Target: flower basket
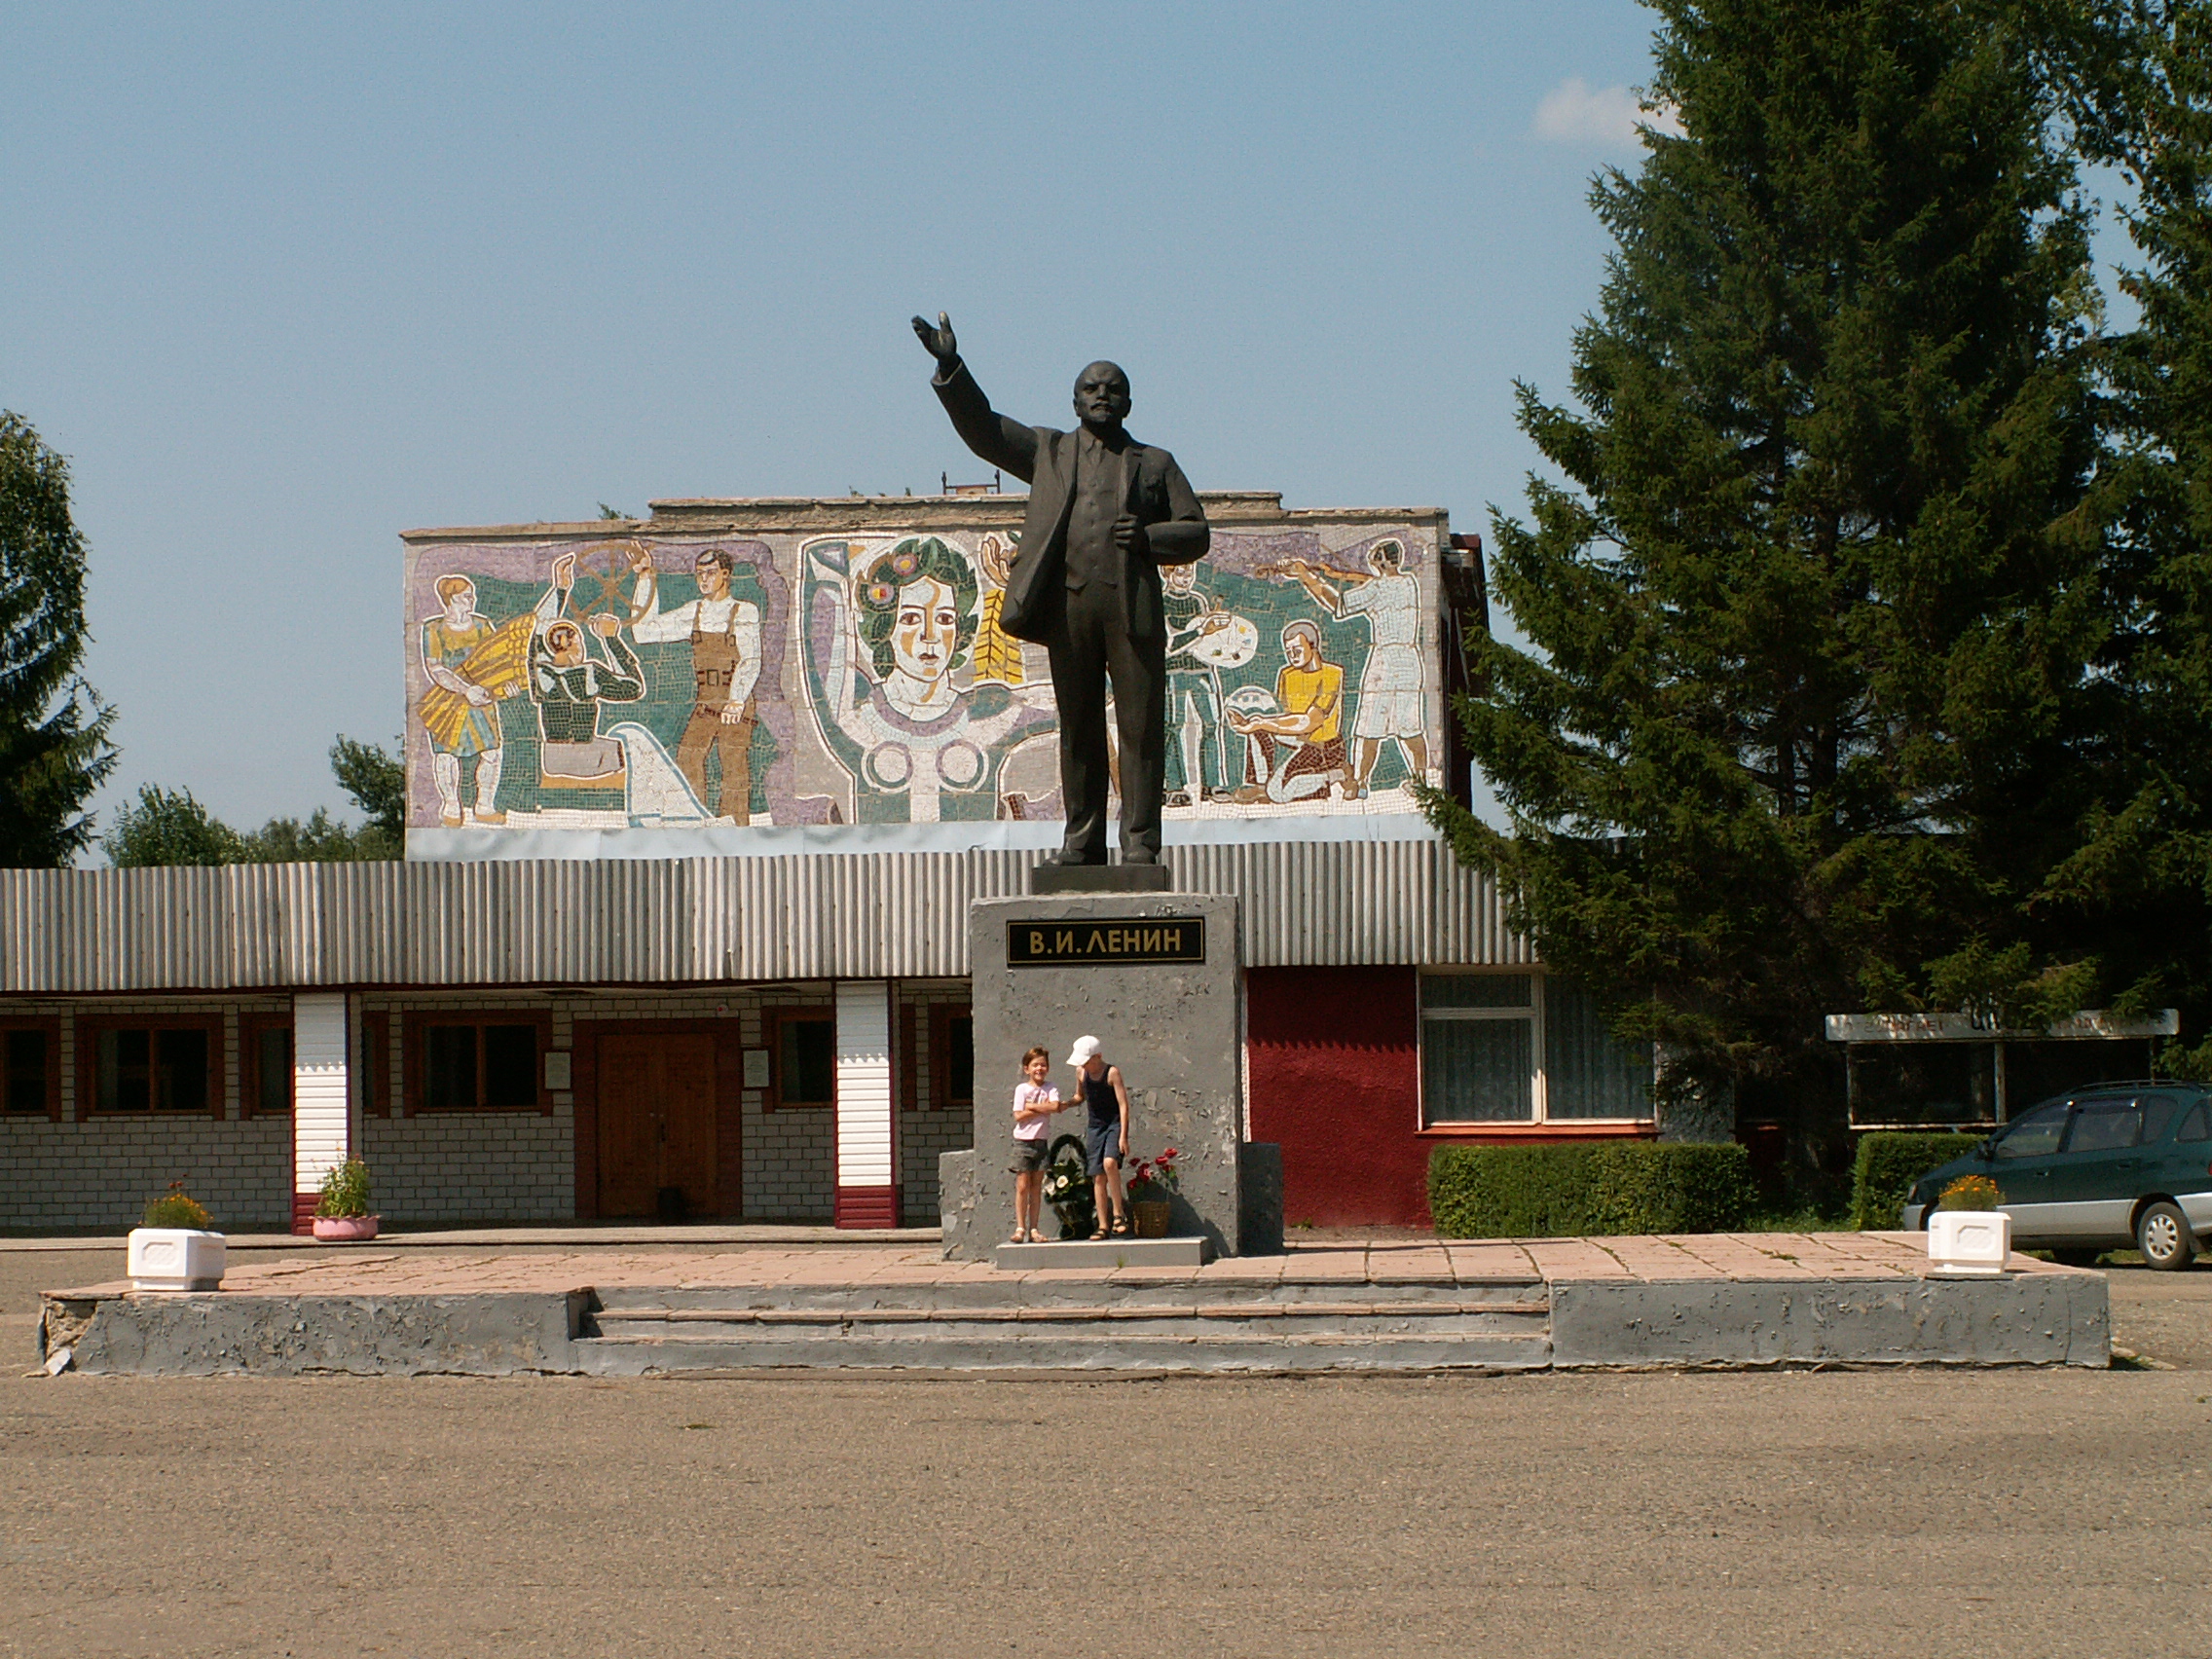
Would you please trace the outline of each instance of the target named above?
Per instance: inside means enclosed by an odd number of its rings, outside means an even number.
[[[1173,1195],[1179,1190],[1178,1150],[1170,1147],[1154,1159],[1139,1158],[1131,1161],[1128,1192],[1136,1237],[1144,1238],[1166,1238],[1173,1211]]]

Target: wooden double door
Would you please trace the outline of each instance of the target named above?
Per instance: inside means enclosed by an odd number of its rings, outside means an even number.
[[[668,1213],[663,1195],[681,1194],[680,1211],[697,1218],[718,1214],[717,1049],[715,1036],[699,1032],[601,1036],[597,1053],[598,1214],[604,1218],[657,1217]]]

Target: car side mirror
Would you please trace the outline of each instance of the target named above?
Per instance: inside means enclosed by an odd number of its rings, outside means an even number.
[[[1993,1161],[1998,1138],[1995,1134],[1982,1139],[1975,1149],[1973,1156],[1983,1161]]]

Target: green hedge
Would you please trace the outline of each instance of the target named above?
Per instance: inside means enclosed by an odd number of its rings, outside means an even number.
[[[1933,1168],[1968,1154],[1978,1142],[1978,1136],[1953,1131],[1875,1131],[1860,1136],[1854,1174],[1852,1223],[1859,1230],[1896,1230],[1900,1224],[1900,1209],[1912,1186]]]
[[[1428,1178],[1430,1210],[1438,1235],[1453,1237],[1571,1236],[1725,1231],[1742,1225],[1753,1199],[1747,1148],[1734,1144],[1660,1144],[1637,1140],[1513,1147],[1436,1147],[1431,1156]]]

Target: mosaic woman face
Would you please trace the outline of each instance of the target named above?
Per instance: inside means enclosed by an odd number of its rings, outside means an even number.
[[[445,612],[448,625],[455,628],[465,627],[473,617],[477,596],[472,584],[461,582],[450,587],[445,594]]]
[[[957,646],[960,619],[954,590],[946,583],[926,576],[899,588],[896,618],[890,638],[896,669],[909,678],[933,683],[945,677]]]

